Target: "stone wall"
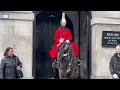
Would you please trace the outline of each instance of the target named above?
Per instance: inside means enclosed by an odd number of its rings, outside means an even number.
[[[92,19],[91,23],[92,27],[92,66],[91,64],[92,68],[92,73],[91,78],[94,79],[111,79],[111,75],[109,69],[109,64],[111,57],[115,52],[115,48],[108,48],[102,47],[102,31],[120,31],[120,12],[118,11],[92,11]]]
[[[74,42],[77,43],[78,43],[79,39],[79,12],[77,11],[64,11],[66,14],[70,19],[73,25],[74,31]]]
[[[23,66],[22,70],[24,74],[24,77],[22,78],[30,79],[28,78],[32,78],[32,39],[33,29],[33,25],[34,15],[32,11],[5,11],[1,11],[0,14],[1,15],[0,20],[0,60],[3,56],[3,54],[6,48],[9,47],[9,46],[14,48],[14,52],[16,56],[17,55],[20,59],[23,64]],[[4,15],[8,15],[8,18],[3,18],[2,16]]]

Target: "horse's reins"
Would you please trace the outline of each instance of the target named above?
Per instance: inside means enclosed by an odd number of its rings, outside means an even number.
[[[60,38],[62,38],[61,31],[60,29]],[[58,47],[61,43],[61,42],[56,46]]]
[[[58,49],[58,48],[62,43],[61,41],[57,46],[57,51]],[[61,31],[60,29],[60,38],[62,38]],[[58,56],[57,59],[58,61]]]

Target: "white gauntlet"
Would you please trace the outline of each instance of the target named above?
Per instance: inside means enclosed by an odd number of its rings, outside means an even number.
[[[69,42],[71,41],[67,40],[64,42],[71,43]]]
[[[61,37],[59,41],[60,43],[64,42],[64,39],[62,38]]]
[[[119,78],[117,74],[113,74],[113,77],[114,79],[118,79]]]

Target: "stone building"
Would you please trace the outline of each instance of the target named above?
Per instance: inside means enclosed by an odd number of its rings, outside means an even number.
[[[61,18],[61,13],[64,11],[6,11],[0,11],[0,60],[3,56],[3,52],[5,51],[6,47],[10,46],[14,48],[14,52],[20,59],[23,63],[23,67],[22,70],[24,74],[24,79],[52,78],[52,71],[50,58],[48,54],[48,51],[51,47],[54,41],[53,38],[56,29],[59,25],[59,22]],[[103,31],[115,31],[119,32],[120,24],[120,12],[118,11],[65,11],[66,15],[67,23],[67,27],[71,30],[73,37],[73,41],[78,44],[82,65],[80,66],[79,75],[84,79],[102,79],[106,78],[110,80],[111,76],[109,69],[109,62],[111,57],[114,53],[116,48],[112,47],[106,47],[102,46],[103,41],[102,40]]]

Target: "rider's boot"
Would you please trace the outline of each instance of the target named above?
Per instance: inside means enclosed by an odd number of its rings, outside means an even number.
[[[79,65],[81,65],[82,64],[79,57],[77,57],[78,66]]]

